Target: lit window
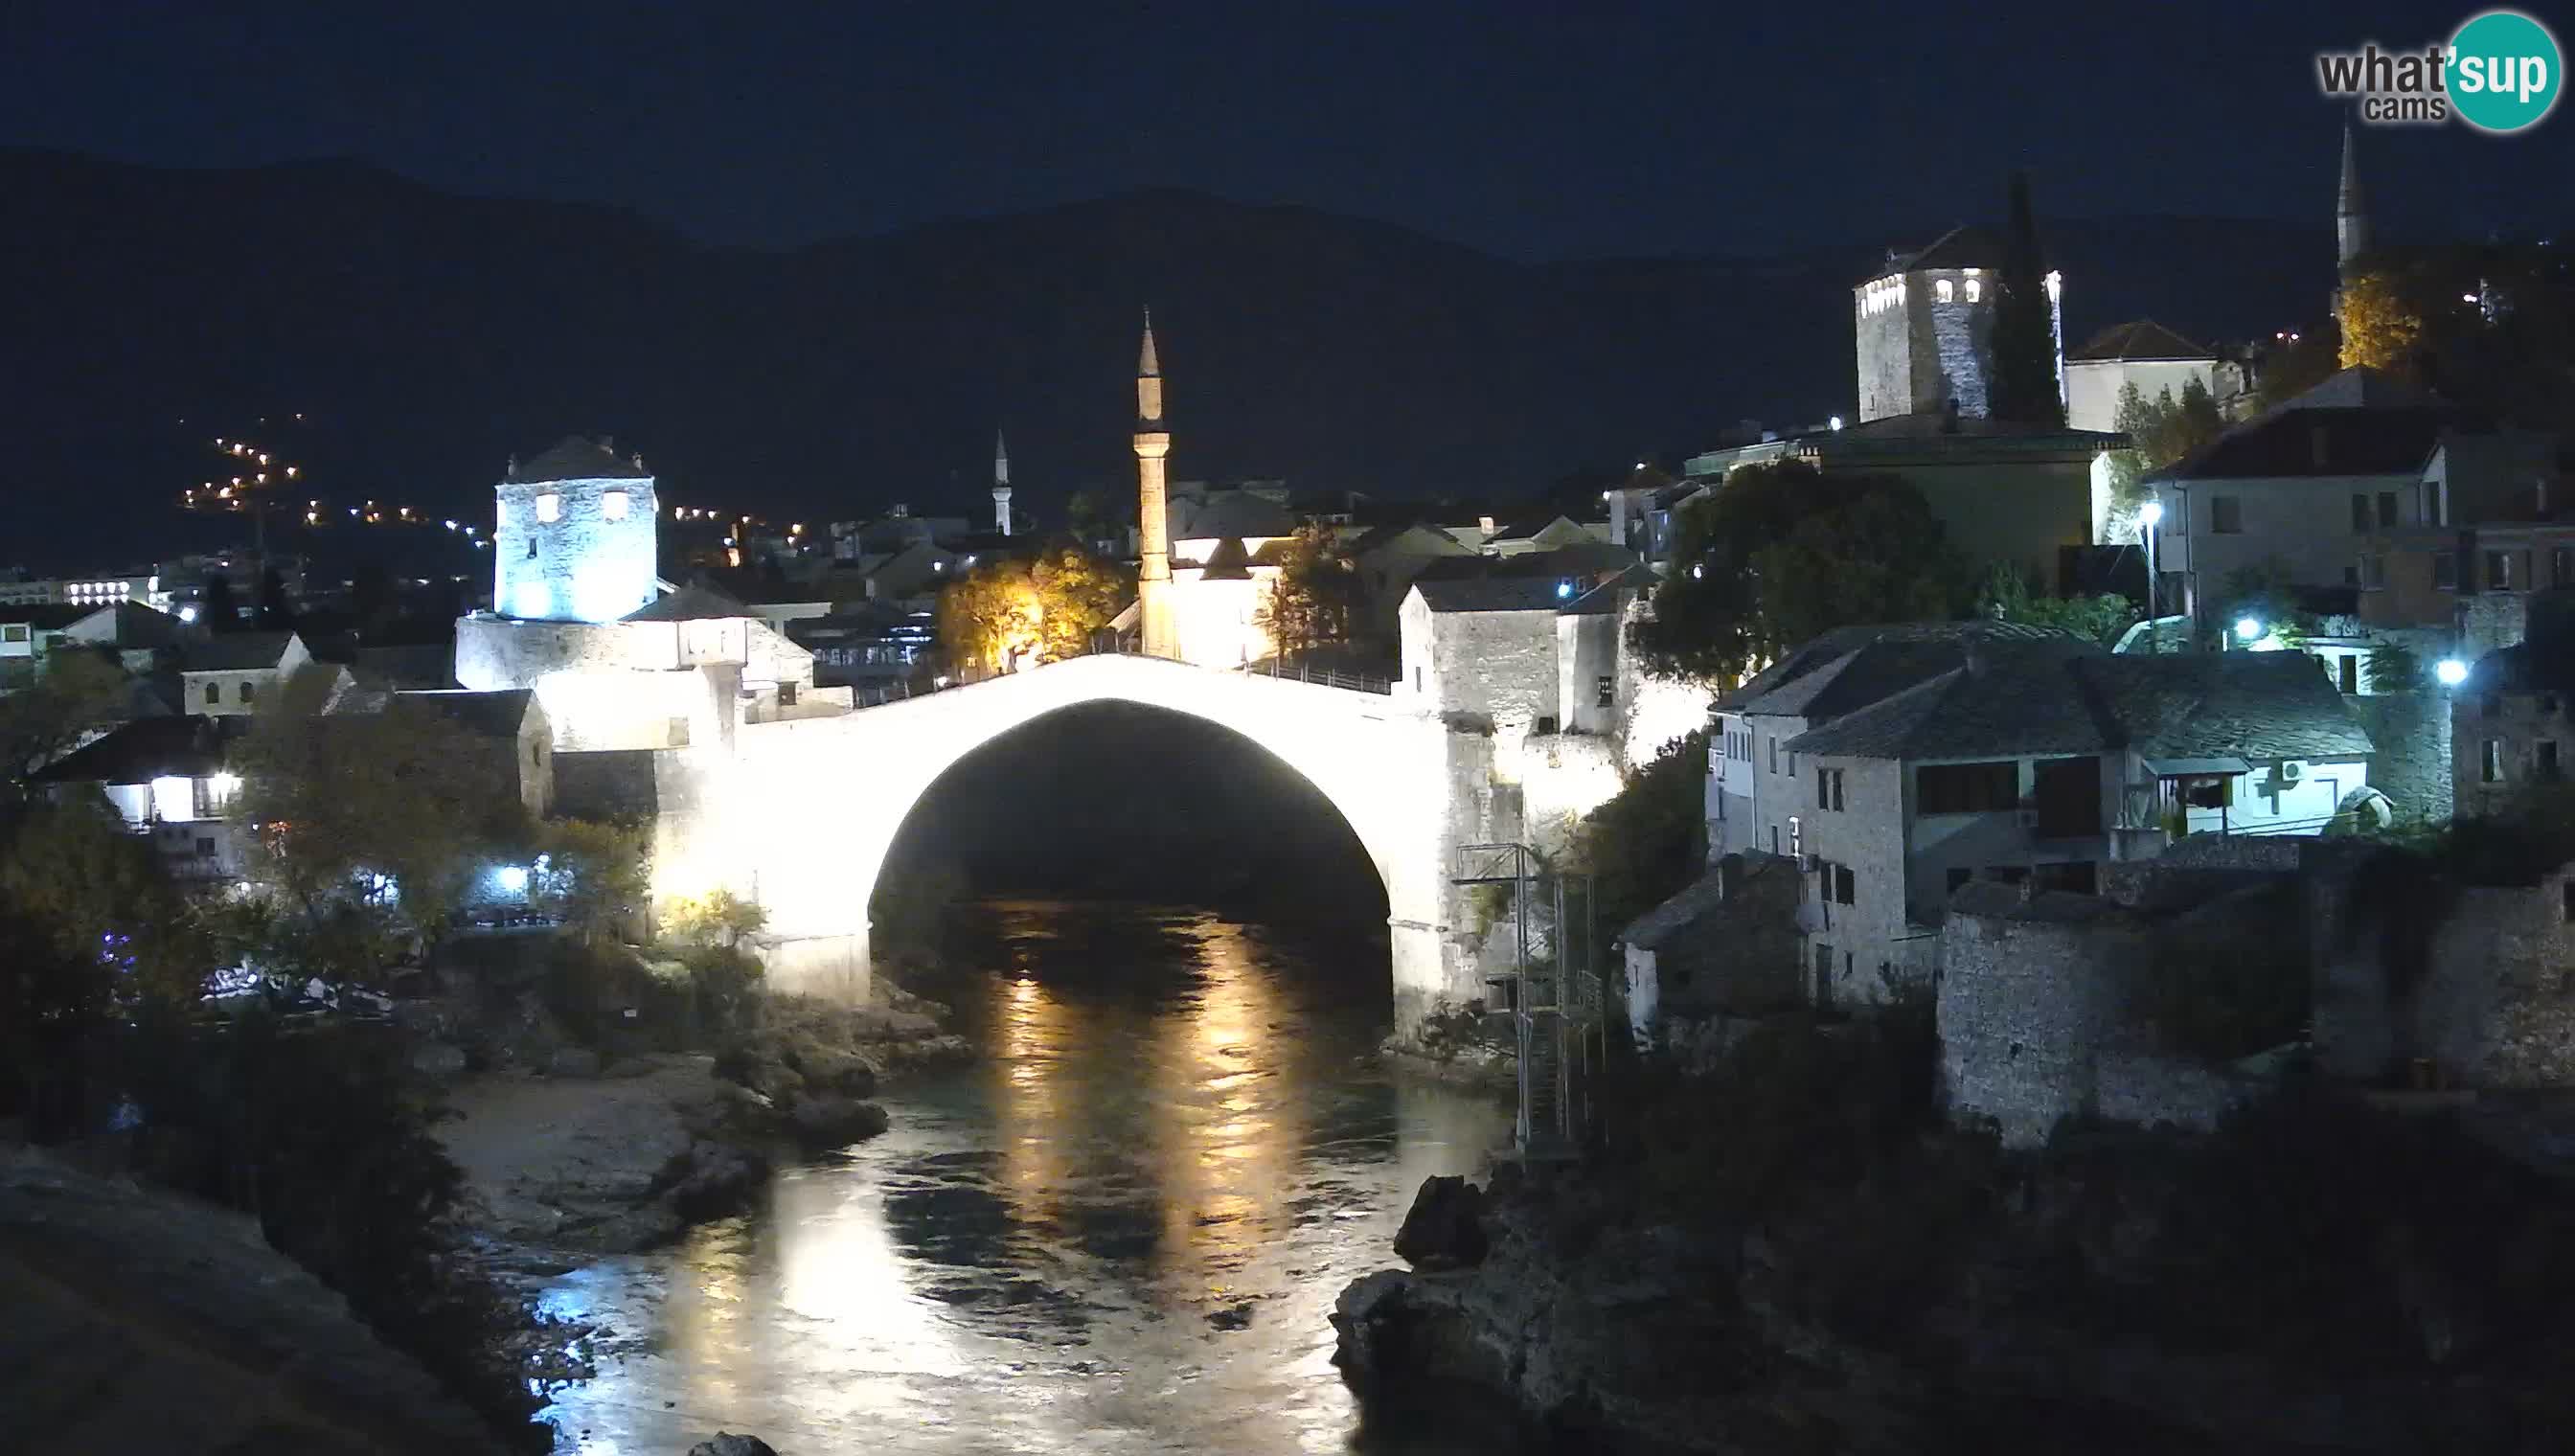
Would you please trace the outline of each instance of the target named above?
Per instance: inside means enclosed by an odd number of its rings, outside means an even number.
[[[629,508],[629,497],[625,491],[610,491],[603,494],[601,501],[602,518],[609,521],[621,521],[627,519]]]
[[[1981,297],[1981,280],[1970,278],[1964,283],[1965,301],[1971,304],[1979,302]]]
[[[535,501],[535,517],[539,523],[551,523],[560,520],[561,497],[557,494],[549,493],[538,496]]]
[[[1943,279],[1935,282],[1935,293],[1937,301],[1943,304],[1953,302],[1954,287],[1951,281]]]

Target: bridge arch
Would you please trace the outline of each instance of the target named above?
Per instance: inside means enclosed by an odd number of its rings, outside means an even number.
[[[1380,695],[1133,657],[1105,655],[1076,659],[988,682],[841,716],[745,726],[700,788],[699,831],[675,849],[679,879],[731,883],[763,904],[778,943],[770,958],[773,985],[844,995],[864,989],[868,975],[868,905],[896,835],[913,807],[942,775],[977,748],[1062,710],[1104,702],[1140,704],[1204,721],[1254,742],[1305,778],[1345,820],[1385,885],[1397,1025],[1408,1031],[1438,1002],[1470,999],[1482,990],[1448,935],[1457,897],[1447,881],[1459,804],[1451,733],[1444,726]]]

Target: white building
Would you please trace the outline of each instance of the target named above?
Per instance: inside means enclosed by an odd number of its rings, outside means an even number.
[[[298,634],[288,631],[217,634],[187,647],[181,657],[182,713],[218,717],[250,715],[263,703],[273,701],[290,677],[313,660]]]
[[[613,622],[647,605],[655,597],[658,505],[652,479],[638,457],[619,459],[605,442],[569,437],[524,465],[516,463],[496,489],[497,509],[494,541],[496,610],[521,620]]]
[[[38,771],[36,778],[58,796],[96,794],[106,799],[134,832],[145,835],[175,876],[188,879],[239,878],[245,863],[230,811],[241,781],[228,765],[231,735],[220,721],[200,714],[135,719]]]
[[[2192,381],[2214,394],[2217,359],[2213,352],[2152,321],[2138,320],[2105,329],[2067,356],[2064,367],[2067,426],[2077,430],[2116,432],[2120,394],[2133,385],[2144,404],[2152,405],[2167,392],[2176,403]]]

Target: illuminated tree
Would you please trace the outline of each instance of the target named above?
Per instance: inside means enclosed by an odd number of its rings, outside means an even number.
[[[1095,635],[1107,627],[1135,596],[1135,585],[1124,571],[1074,543],[1063,542],[1049,547],[1030,568],[1030,582],[1038,601],[1041,661],[1058,661],[1089,653]]]
[[[666,934],[687,945],[736,949],[744,937],[758,933],[767,923],[767,911],[759,904],[740,898],[730,890],[719,888],[700,895],[675,898],[663,908],[663,924]]]
[[[1274,589],[1258,610],[1258,624],[1270,637],[1281,660],[1293,661],[1322,648],[1349,644],[1358,607],[1358,580],[1352,561],[1339,551],[1331,530],[1320,522],[1300,525],[1285,546]]]
[[[560,818],[544,824],[538,840],[544,868],[535,885],[539,899],[550,906],[557,917],[585,940],[596,942],[612,937],[621,918],[645,905],[651,894],[646,835],[636,824]]]
[[[2177,402],[2167,386],[2149,403],[2132,382],[2121,386],[2113,428],[2130,438],[2130,449],[2112,452],[2108,461],[2112,520],[2105,522],[2106,540],[2125,542],[2134,538],[2133,514],[2145,499],[2144,479],[2183,459],[2216,439],[2224,430],[2224,421],[2206,387],[2195,377],[2187,381]]]
[[[1000,560],[985,564],[951,582],[940,594],[937,615],[940,638],[952,673],[967,679],[1008,671],[1019,660],[1034,655],[1040,641],[1042,623],[1040,601],[1026,561]]]
[[[2409,367],[2424,331],[2422,315],[2405,297],[2396,278],[2381,272],[2362,272],[2347,279],[2341,291],[2338,312],[2341,340],[2338,358],[2341,368],[2364,367],[2384,371],[2395,371]]]

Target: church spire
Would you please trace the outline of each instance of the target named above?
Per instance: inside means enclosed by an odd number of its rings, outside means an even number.
[[[2365,197],[2357,166],[2355,136],[2352,126],[2347,120],[2344,127],[2336,218],[2339,271],[2348,275],[2357,259],[2369,249],[2369,231]]]

